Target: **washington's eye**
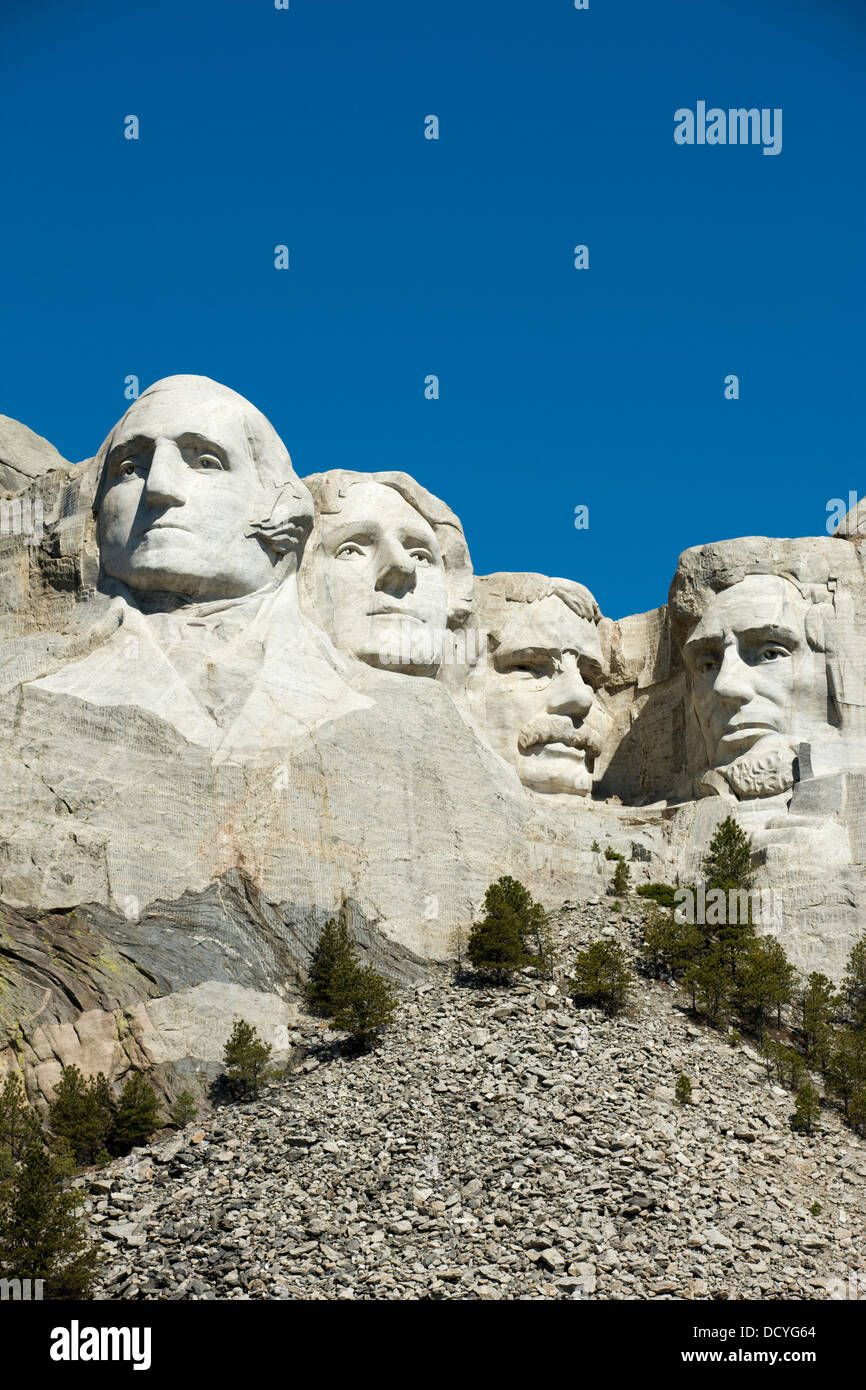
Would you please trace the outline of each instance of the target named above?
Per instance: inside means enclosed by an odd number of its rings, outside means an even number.
[[[697,670],[704,674],[710,674],[718,669],[719,663],[715,658],[708,657],[701,660],[697,663]]]
[[[122,460],[117,469],[118,476],[129,476],[135,473],[138,467],[138,461],[135,457]]]
[[[196,460],[196,466],[201,469],[206,470],[222,470],[223,466],[221,460],[212,454],[204,453],[198,456]]]

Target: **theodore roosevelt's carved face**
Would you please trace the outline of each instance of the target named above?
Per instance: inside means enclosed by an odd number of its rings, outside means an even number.
[[[691,677],[693,706],[704,737],[709,767],[721,770],[748,756],[753,762],[783,743],[792,746],[827,726],[827,680],[824,654],[813,650],[807,641],[806,620],[810,606],[791,582],[774,575],[752,575],[713,597],[685,644],[684,655]]]
[[[340,500],[340,510],[318,516],[318,544],[313,558],[319,612],[337,648],[371,665],[410,674],[433,675],[439,664],[442,638],[448,619],[448,597],[444,562],[434,529],[396,489],[377,482],[360,482],[350,485]],[[395,665],[395,653],[403,652],[403,659]]]
[[[261,588],[270,578],[278,556],[250,532],[253,518],[267,513],[275,494],[263,486],[244,429],[244,402],[201,391],[168,388],[145,393],[121,421],[107,455],[99,505],[98,530],[103,571],[135,590],[167,592],[201,600],[240,596]]]
[[[486,728],[492,746],[515,767],[524,785],[537,792],[587,794],[593,785],[595,760],[602,751],[608,718],[598,696],[603,676],[602,654],[596,624],[577,615],[553,594],[533,603],[513,603],[489,656],[486,681]]]

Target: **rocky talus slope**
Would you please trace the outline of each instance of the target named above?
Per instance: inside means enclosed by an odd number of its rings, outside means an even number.
[[[102,1299],[238,1299],[826,1299],[836,1280],[866,1279],[866,1146],[828,1108],[819,1133],[810,1139],[791,1132],[792,1097],[767,1079],[753,1052],[689,1021],[675,989],[641,979],[628,1011],[612,1020],[577,1008],[553,987],[524,978],[507,991],[456,986],[449,971],[435,966],[427,982],[404,992],[398,1022],[376,1053],[352,1059],[339,1054],[334,1037],[313,1020],[303,1023],[306,1056],[290,1077],[254,1102],[218,1109],[203,1122],[83,1178],[92,1225],[106,1246]],[[603,932],[634,942],[638,925],[600,902],[562,909],[557,928],[566,953]],[[695,1085],[692,1104],[679,1106],[672,1090],[680,1072]]]

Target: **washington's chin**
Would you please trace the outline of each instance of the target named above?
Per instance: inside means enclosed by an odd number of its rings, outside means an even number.
[[[585,796],[592,791],[593,775],[587,764],[586,751],[555,743],[538,747],[520,755],[519,772],[522,783],[533,791],[551,794],[563,794]]]
[[[174,594],[205,600],[239,597],[253,592],[267,583],[267,577],[234,575],[215,576],[211,568],[195,570],[188,566],[169,565],[164,558],[161,563],[140,563],[126,567],[104,565],[105,572],[135,592],[144,593],[151,592]]]

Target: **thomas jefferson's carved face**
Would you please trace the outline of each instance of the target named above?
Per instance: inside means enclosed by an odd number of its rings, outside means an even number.
[[[319,543],[315,557],[317,600],[324,624],[337,648],[371,665],[412,674],[434,675],[440,660],[437,656],[448,615],[448,597],[443,559],[433,527],[394,488],[375,482],[353,483],[340,501],[340,512],[320,515],[318,521]],[[403,652],[400,664],[395,664],[395,654]]]
[[[684,656],[691,675],[693,705],[704,737],[710,768],[721,769],[748,754],[756,757],[785,741],[792,746],[827,726],[827,684],[824,654],[813,651],[806,638],[806,619],[810,606],[791,583],[778,576],[751,575],[717,595],[710,603],[685,645]]]
[[[603,678],[602,654],[596,625],[572,612],[558,597],[551,596],[530,604],[516,603],[508,606],[514,609],[498,633],[499,640],[488,663],[486,686],[487,734],[494,749],[515,767],[525,786],[537,792],[587,794],[592,786],[595,760],[603,748],[608,717],[597,695]]]
[[[270,580],[277,557],[249,533],[253,516],[265,514],[271,503],[260,480],[244,432],[243,407],[221,397],[167,389],[144,395],[128,412],[108,454],[98,522],[101,557],[105,572],[137,591],[160,591],[205,601],[255,592]]]

